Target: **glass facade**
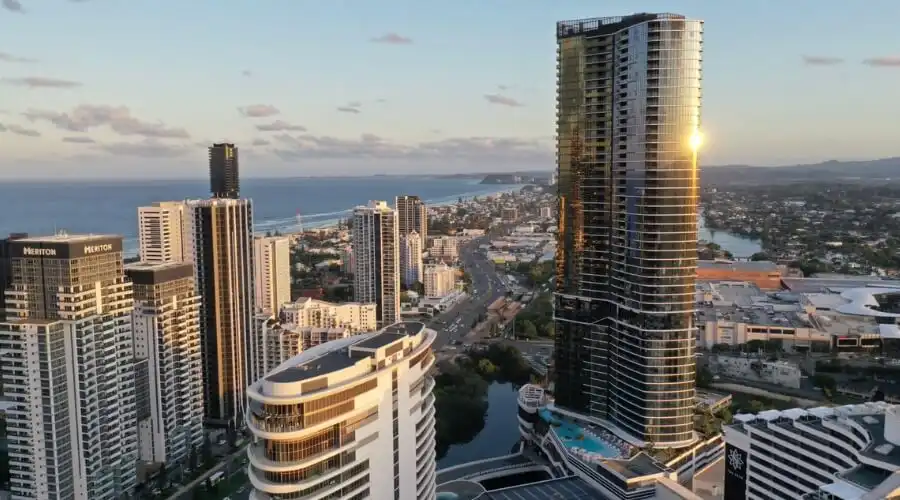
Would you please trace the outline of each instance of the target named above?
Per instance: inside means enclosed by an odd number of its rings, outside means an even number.
[[[642,440],[661,446],[683,445],[693,440],[694,356],[694,288],[697,254],[698,175],[696,149],[692,143],[699,127],[702,22],[670,14],[641,14],[625,17],[558,22],[558,102],[557,135],[559,220],[556,289],[556,404],[608,420]]]

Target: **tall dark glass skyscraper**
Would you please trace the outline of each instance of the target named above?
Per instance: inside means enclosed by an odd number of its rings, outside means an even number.
[[[632,16],[565,21],[557,24],[558,56],[558,191],[559,213],[555,308],[556,330],[556,405],[607,420],[642,441],[661,447],[683,446],[694,440],[692,417],[695,391],[694,291],[697,254],[698,175],[696,149],[699,127],[702,23],[671,14],[636,14]]]
[[[221,143],[219,144],[214,144],[209,149],[210,187],[213,198],[226,198],[237,199],[239,196],[239,179],[238,148],[233,144]]]

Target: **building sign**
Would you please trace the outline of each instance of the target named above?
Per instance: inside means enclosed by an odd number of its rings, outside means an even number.
[[[100,252],[108,252],[113,250],[113,244],[98,244],[96,245],[85,245],[83,251],[85,255],[89,255]]]
[[[122,251],[122,237],[95,237],[88,239],[81,237],[74,237],[71,242],[61,238],[50,240],[49,238],[41,241],[27,240],[14,240],[9,243],[9,255],[14,258],[36,258],[73,259]]]
[[[57,255],[56,249],[52,248],[25,247],[24,247],[22,249],[22,255],[28,257],[53,257]]]
[[[725,457],[725,467],[724,500],[745,500],[747,486],[746,482],[747,468],[747,453],[740,449],[729,444],[726,444]]]

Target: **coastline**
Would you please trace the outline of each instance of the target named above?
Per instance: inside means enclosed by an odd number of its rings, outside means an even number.
[[[264,234],[269,231],[276,231],[286,235],[292,235],[300,233],[300,222],[303,230],[318,229],[335,229],[340,221],[345,219],[354,211],[355,206],[342,210],[301,216],[298,223],[298,216],[266,220],[254,224],[254,234]],[[507,193],[520,191],[526,185],[509,185],[505,186],[493,186],[488,189],[461,193],[424,201],[428,207],[446,207],[458,205],[458,198],[470,199],[476,197],[489,197],[501,195]],[[139,246],[137,237],[124,238],[124,258],[130,258],[138,255]]]

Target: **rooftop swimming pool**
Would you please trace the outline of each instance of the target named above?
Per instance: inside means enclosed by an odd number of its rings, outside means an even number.
[[[570,450],[578,448],[588,453],[599,455],[603,458],[621,458],[624,454],[613,445],[600,438],[595,432],[603,432],[598,429],[597,431],[587,429],[571,420],[553,413],[545,408],[541,408],[539,412],[540,417],[551,426],[563,445]]]

